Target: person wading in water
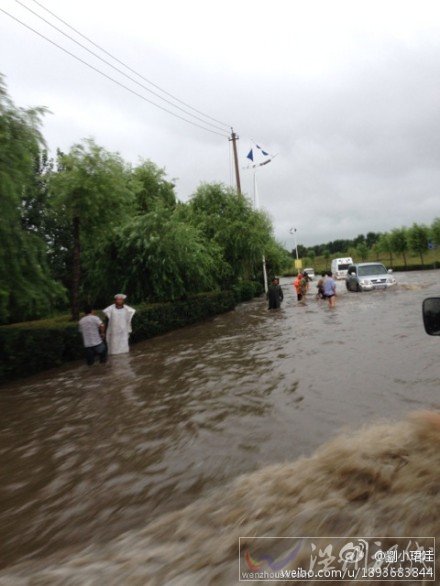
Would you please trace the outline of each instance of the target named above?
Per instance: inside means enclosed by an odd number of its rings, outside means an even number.
[[[272,281],[268,291],[267,296],[269,303],[268,309],[279,309],[283,300],[283,292],[281,287],[279,283],[279,279],[275,277],[272,280]]]
[[[108,319],[106,334],[108,349],[108,353],[112,355],[126,353],[129,351],[129,334],[132,332],[131,323],[135,310],[125,304],[126,295],[118,293],[115,297],[115,303],[103,310]]]

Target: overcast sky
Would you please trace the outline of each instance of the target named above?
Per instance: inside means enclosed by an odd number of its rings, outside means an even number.
[[[240,166],[245,168],[252,138],[276,158],[256,172],[260,202],[272,218],[277,236],[289,249],[292,245],[289,228],[297,228],[298,242],[309,245],[418,222],[430,223],[440,212],[440,5],[437,0],[299,1],[224,0],[220,2],[165,0],[158,1],[58,0],[19,0],[71,35],[75,35],[41,7],[46,7],[143,76],[198,110],[228,125],[239,133]],[[92,137],[101,145],[134,163],[141,157],[155,161],[176,183],[178,198],[186,201],[203,181],[231,183],[232,173],[230,145],[226,137],[212,134],[176,118],[132,94],[82,64],[0,12],[0,72],[4,75],[10,96],[18,106],[46,105],[53,113],[46,115],[43,132],[50,148],[67,150],[84,137]],[[180,115],[190,119],[92,56],[23,8],[16,0],[1,0],[0,7],[130,88]],[[242,170],[242,188],[248,195],[253,195],[252,170]],[[126,71],[150,89],[158,90]]]

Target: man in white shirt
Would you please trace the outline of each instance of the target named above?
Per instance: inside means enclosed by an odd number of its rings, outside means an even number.
[[[107,348],[104,339],[104,325],[100,318],[93,314],[93,308],[90,306],[85,306],[85,316],[79,320],[79,330],[82,334],[86,357],[86,361],[89,366],[93,365],[96,356],[98,356],[101,363],[105,362],[107,359]]]
[[[125,304],[126,295],[118,293],[115,297],[115,303],[103,310],[108,319],[107,330],[106,330],[108,349],[108,353],[112,355],[126,353],[129,351],[129,334],[132,332],[131,323],[135,310]]]

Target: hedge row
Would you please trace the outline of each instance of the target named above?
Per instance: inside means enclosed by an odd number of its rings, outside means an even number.
[[[48,319],[9,325],[0,327],[0,381],[28,375],[60,365],[65,362],[82,358],[84,353],[81,337],[78,332],[77,324],[68,321],[65,317]],[[232,310],[238,302],[250,299],[261,292],[261,287],[258,283],[244,282],[230,291],[214,292],[195,295],[185,300],[165,303],[147,304],[136,306],[136,313],[133,319],[133,328],[132,341],[137,342],[202,320]]]
[[[232,291],[224,291],[196,295],[182,301],[141,305],[136,307],[137,311],[133,319],[133,331],[131,339],[134,343],[181,327],[201,321],[212,316],[232,310],[237,305]]]
[[[440,269],[440,263],[434,262],[434,263],[424,264],[420,264],[398,265],[389,265],[389,268],[391,268],[396,272],[414,271],[427,270]]]

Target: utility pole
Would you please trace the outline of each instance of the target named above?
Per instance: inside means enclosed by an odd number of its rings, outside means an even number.
[[[239,138],[237,134],[234,132],[233,128],[231,128],[231,138],[228,140],[232,141],[233,146],[234,160],[236,180],[237,190],[238,194],[241,195],[241,191],[240,176],[238,160],[237,147],[236,142]]]

